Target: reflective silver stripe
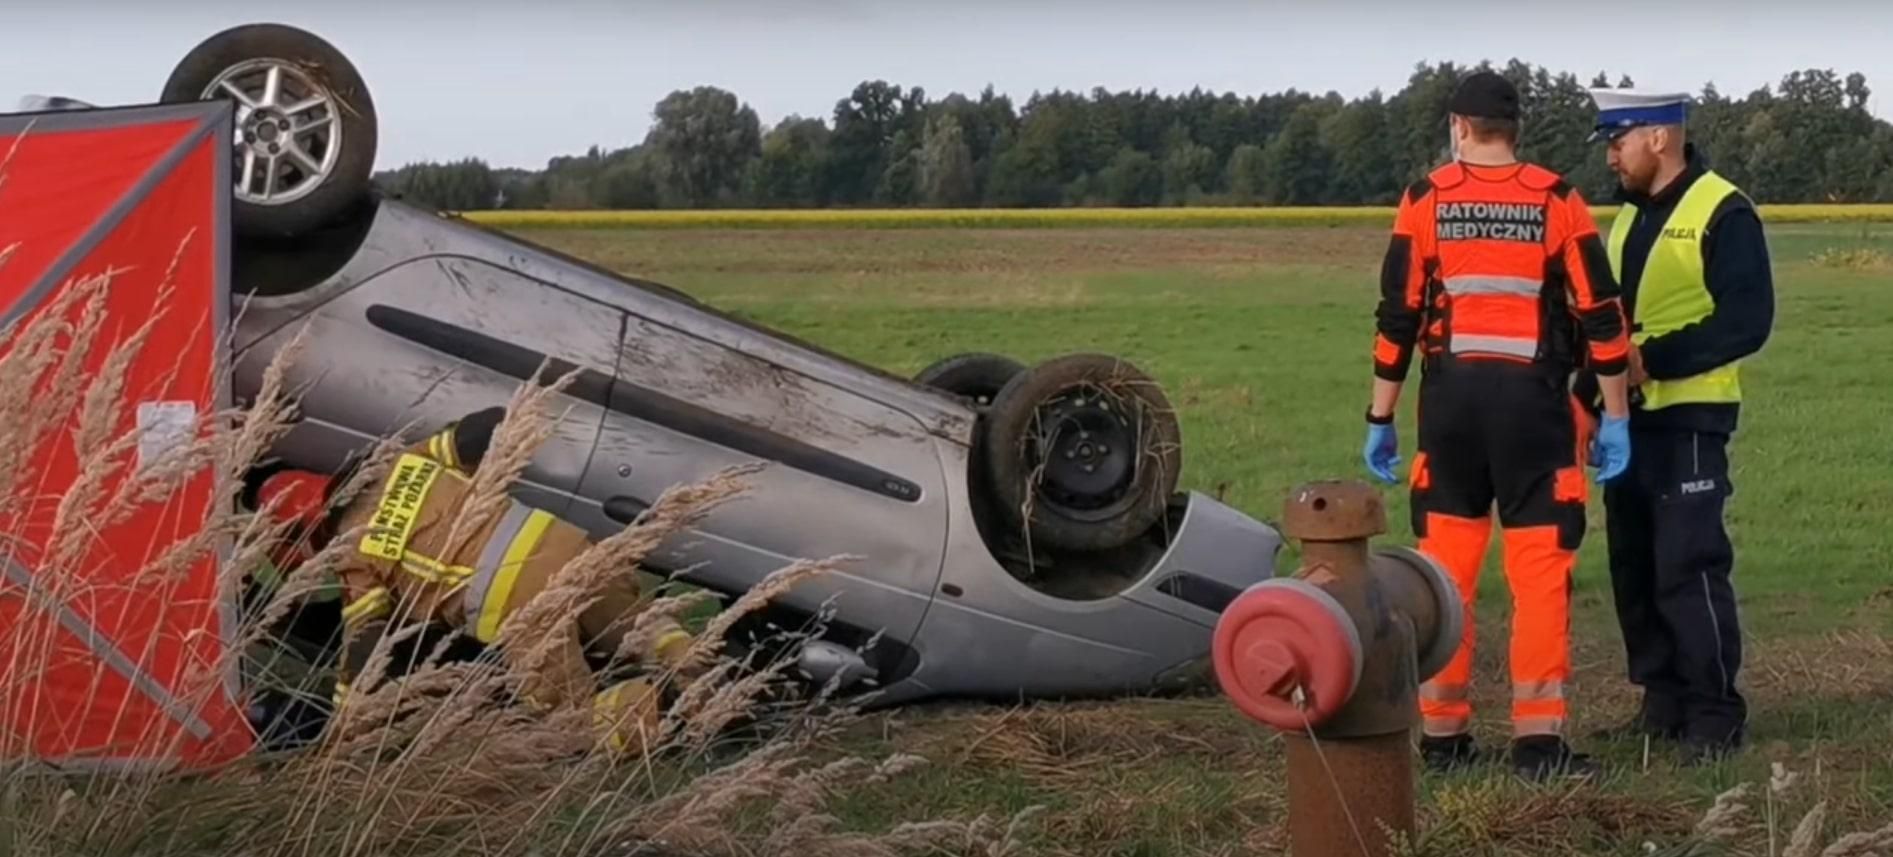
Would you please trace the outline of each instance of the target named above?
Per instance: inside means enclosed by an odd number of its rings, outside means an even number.
[[[1542,280],[1508,276],[1471,275],[1445,278],[1444,285],[1448,293],[1455,297],[1474,295],[1500,295],[1530,297],[1539,297],[1543,287]]]
[[[1480,352],[1504,354],[1528,359],[1536,357],[1537,345],[1536,340],[1506,337],[1454,334],[1452,338],[1451,349],[1452,353]]]
[[[1562,717],[1527,717],[1514,719],[1513,727],[1514,735],[1518,737],[1527,737],[1541,735],[1559,735],[1563,733],[1566,723],[1566,719]]]
[[[81,640],[104,663],[125,678],[134,688],[157,704],[169,718],[178,723],[195,738],[207,741],[211,736],[211,727],[190,708],[148,673],[139,667],[105,635],[83,617],[42,590],[31,572],[7,556],[0,563],[4,568],[6,579],[25,590],[27,597],[43,610],[53,613],[68,632]]]
[[[1513,687],[1513,700],[1521,702],[1546,701],[1556,701],[1562,699],[1564,695],[1563,681],[1557,680],[1547,680],[1549,681],[1516,683]]]
[[[1471,719],[1469,715],[1463,716],[1431,716],[1423,718],[1423,731],[1425,735],[1437,737],[1458,735],[1468,731],[1471,724]]]
[[[474,626],[477,622],[489,590],[512,542],[519,534],[530,518],[533,508],[514,500],[483,547],[475,567],[475,574],[467,582],[463,604],[469,626]]]
[[[1712,637],[1715,641],[1716,651],[1716,659],[1722,680],[1721,689],[1725,695],[1731,693],[1733,689],[1729,677],[1725,654],[1720,636],[1720,625],[1706,571],[1698,576],[1703,586],[1706,608],[1712,625]]]

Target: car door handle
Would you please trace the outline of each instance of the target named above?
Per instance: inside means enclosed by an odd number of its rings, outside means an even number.
[[[603,510],[607,517],[622,524],[631,524],[641,514],[650,508],[649,504],[630,496],[624,495],[618,495],[607,499],[603,504]]]

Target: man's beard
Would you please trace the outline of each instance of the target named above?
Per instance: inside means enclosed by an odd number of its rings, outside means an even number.
[[[1647,194],[1651,189],[1654,177],[1656,171],[1652,170],[1642,174],[1632,173],[1620,173],[1620,179],[1626,188],[1634,192]]]

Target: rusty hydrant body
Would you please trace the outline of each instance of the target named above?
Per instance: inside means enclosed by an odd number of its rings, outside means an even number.
[[[1302,565],[1292,576],[1272,579],[1250,588],[1226,609],[1216,631],[1214,661],[1220,683],[1242,712],[1282,731],[1287,742],[1291,853],[1296,857],[1390,854],[1389,829],[1411,837],[1415,829],[1412,730],[1418,721],[1417,686],[1449,661],[1463,633],[1463,608],[1456,588],[1442,568],[1423,554],[1402,547],[1370,552],[1368,539],[1385,531],[1385,512],[1377,492],[1361,482],[1321,482],[1297,488],[1288,498],[1281,530],[1302,545]]]

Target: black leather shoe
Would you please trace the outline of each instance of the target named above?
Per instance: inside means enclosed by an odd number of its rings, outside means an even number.
[[[1601,772],[1601,766],[1587,755],[1574,752],[1562,738],[1557,736],[1532,736],[1514,740],[1511,749],[1511,758],[1514,771],[1520,776],[1532,781],[1541,782],[1551,779],[1591,779]]]
[[[1447,772],[1476,763],[1479,754],[1471,736],[1466,734],[1449,736],[1423,736],[1420,746],[1424,764],[1427,770],[1437,772]]]

